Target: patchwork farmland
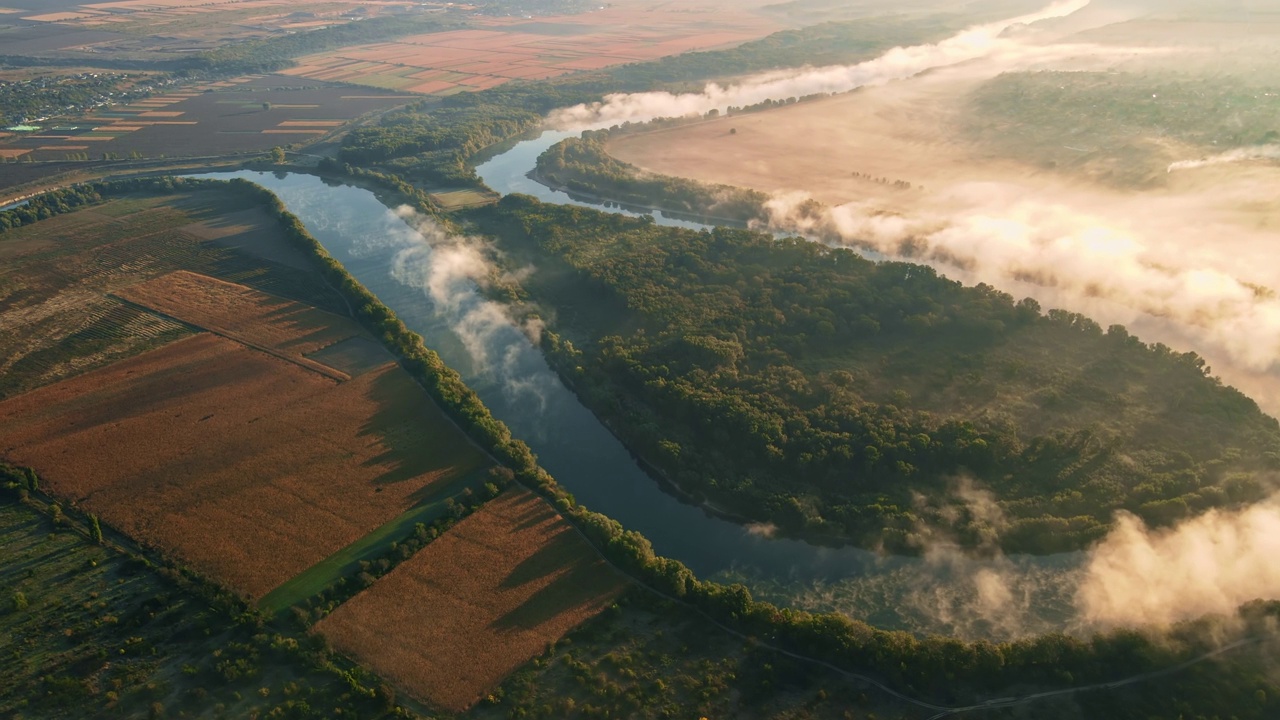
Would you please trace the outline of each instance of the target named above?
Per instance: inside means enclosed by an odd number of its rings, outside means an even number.
[[[360,115],[410,102],[414,96],[373,89],[360,89],[313,81],[304,81],[279,75],[253,75],[189,88],[124,105],[103,108],[82,117],[51,122],[34,132],[12,132],[0,138],[0,162],[97,160],[106,157],[118,159],[195,157],[261,152],[277,146],[312,142],[336,131]]]
[[[103,302],[134,319],[119,334],[155,325],[170,329],[86,363],[97,368],[53,376],[30,376],[20,392],[0,401],[0,454],[6,462],[36,469],[42,491],[83,512],[276,614],[351,575],[359,560],[396,547],[395,541],[491,478],[492,461],[469,441],[383,348],[329,299],[334,312],[181,267],[213,272],[255,263],[324,297],[318,276],[304,273],[305,260],[281,242],[262,211],[232,208],[215,191],[117,199],[0,234],[0,253],[22,272],[8,278],[1,321],[17,326],[47,317],[72,318]],[[323,619],[315,628],[341,650],[435,707],[461,711],[572,628],[614,603],[626,584],[547,503],[524,490],[509,488]],[[405,634],[413,643],[380,643],[391,631]],[[64,275],[54,275],[52,265],[66,261]],[[56,340],[49,352],[66,351]]]
[[[535,657],[565,633],[610,605],[625,588],[623,577],[607,566],[584,539],[543,501],[522,489],[513,489],[496,498],[316,625],[314,629],[339,649],[420,698],[454,712],[469,708],[508,674]]]
[[[309,3],[304,8],[289,0],[120,0],[113,2],[66,2],[62,0],[20,0],[0,9],[0,45],[6,49],[2,53],[27,56],[76,55],[91,61],[96,58],[116,58],[168,60],[187,54],[216,49],[236,42],[265,39],[382,16],[444,11],[447,5],[430,6],[405,0],[369,0],[364,2],[324,1]]]
[[[512,17],[476,19],[477,28],[406,37],[392,42],[350,47],[300,58],[297,65],[283,73],[318,80],[347,82],[400,91],[438,95],[487,89],[515,80],[541,80],[573,72],[593,70],[688,52],[734,45],[763,36],[780,28],[775,21],[748,11],[733,11],[710,5],[677,7],[673,4],[626,3],[583,14],[532,19]]]
[[[350,375],[305,358],[302,354],[362,336],[349,320],[191,273],[160,279],[123,295],[140,302],[181,288],[181,300],[161,302],[165,314],[193,324],[212,321],[211,331],[0,403],[0,436],[7,459],[39,469],[53,493],[75,502],[137,540],[170,554],[248,597],[258,597],[418,503],[452,491],[488,463],[480,450],[465,442],[423,391],[385,355],[368,354],[364,362],[348,363]],[[233,320],[241,310],[249,310],[245,330],[236,332]]]

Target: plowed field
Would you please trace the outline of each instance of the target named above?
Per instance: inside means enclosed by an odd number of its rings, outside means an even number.
[[[547,645],[609,605],[624,588],[623,578],[600,560],[590,546],[542,500],[518,488],[499,496],[316,625],[316,629],[340,649],[416,696],[453,712],[467,709],[514,670],[545,650]]]
[[[422,501],[453,488],[453,481],[487,464],[483,454],[463,438],[420,388],[399,367],[389,364],[342,384],[307,367],[218,336],[205,333],[0,403],[0,453],[11,462],[36,467],[50,493],[75,502],[141,542],[159,548],[244,595],[256,598]]]

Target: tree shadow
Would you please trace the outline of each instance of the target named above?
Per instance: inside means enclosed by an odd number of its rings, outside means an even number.
[[[364,461],[363,466],[384,468],[383,473],[372,480],[374,485],[389,485],[422,478],[427,483],[410,497],[414,502],[423,502],[435,496],[485,463],[483,455],[452,425],[439,415],[440,411],[426,393],[398,368],[375,374],[368,383],[367,397],[378,408],[359,431],[360,436],[375,438],[384,450]]]
[[[500,630],[512,631],[536,628],[563,614],[591,614],[581,612],[589,608],[602,608],[622,589],[622,581],[611,568],[598,558],[582,556],[583,549],[571,531],[565,530],[571,548],[567,552],[580,556],[566,563],[565,550],[559,550],[560,557],[552,556],[553,571],[560,570],[559,574],[545,586],[534,593],[518,606],[493,622],[490,626]],[[549,547],[538,554],[548,553],[553,549]]]

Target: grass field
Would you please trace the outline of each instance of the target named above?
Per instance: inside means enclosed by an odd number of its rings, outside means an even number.
[[[204,193],[122,199],[61,215],[0,235],[0,398],[8,397],[158,346],[191,333],[189,328],[108,296],[123,287],[182,268],[195,270],[345,313],[345,302],[324,284],[305,258],[271,231],[273,221],[263,210],[245,209],[229,196],[212,190]]]
[[[578,624],[609,606],[625,586],[622,579],[544,502],[524,490],[508,490],[314,626],[335,647],[397,683],[413,695],[454,712],[472,706],[506,676]]]
[[[457,190],[443,190],[430,193],[431,198],[445,210],[450,210],[480,206],[496,202],[499,198],[495,193],[485,192],[469,189],[461,189]]]
[[[300,718],[302,706],[330,716],[351,711],[370,718],[381,715],[374,701],[352,698],[348,684],[337,674],[320,670],[292,638],[266,633],[252,623],[238,624],[235,609],[218,608],[137,560],[96,544],[29,507],[10,503],[7,495],[0,504],[0,659],[0,717],[80,720],[91,717],[267,717],[272,712]],[[24,608],[14,604],[20,594]]]

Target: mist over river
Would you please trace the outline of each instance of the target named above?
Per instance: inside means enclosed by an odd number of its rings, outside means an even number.
[[[834,610],[887,628],[993,638],[1080,627],[1073,599],[1085,554],[973,558],[947,546],[934,547],[922,558],[889,557],[858,549],[821,547],[718,518],[667,493],[644,472],[620,442],[564,386],[523,331],[469,281],[447,283],[446,296],[440,296],[440,251],[418,230],[369,191],[301,174],[242,171],[204,175],[220,179],[245,178],[274,191],[326,249],[464,378],[497,417],[534,450],[543,466],[580,502],[649,537],[657,553],[680,560],[702,578],[743,583],[755,597],[786,606],[817,611]]]

